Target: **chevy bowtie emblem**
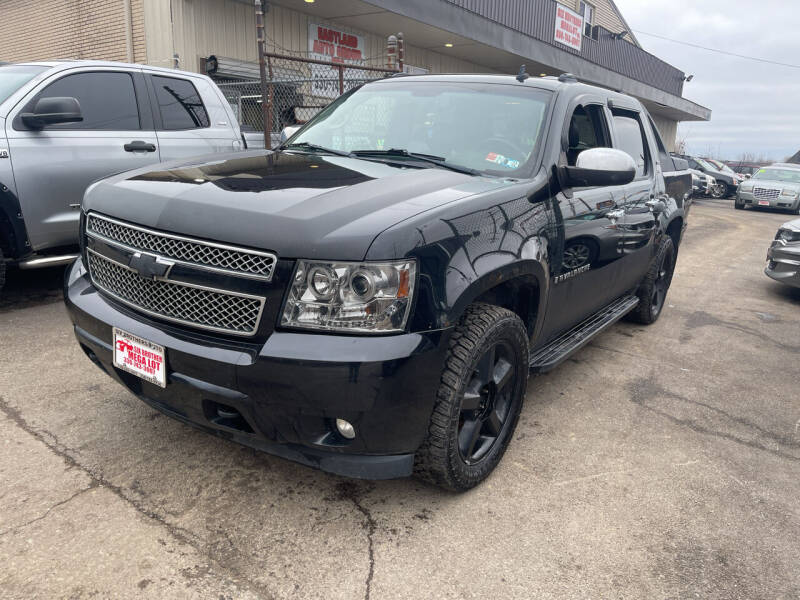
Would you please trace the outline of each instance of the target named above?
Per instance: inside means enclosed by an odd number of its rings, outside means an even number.
[[[137,272],[141,277],[154,280],[167,278],[171,269],[175,263],[154,255],[137,252],[130,258],[129,267]]]

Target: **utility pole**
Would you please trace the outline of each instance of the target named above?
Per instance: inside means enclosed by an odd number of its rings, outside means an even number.
[[[261,100],[265,149],[269,150],[271,147],[271,102],[268,96],[265,57],[265,39],[264,6],[267,0],[255,0],[256,28],[260,77]]]

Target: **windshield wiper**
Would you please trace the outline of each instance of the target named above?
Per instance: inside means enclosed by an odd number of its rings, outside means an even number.
[[[360,157],[386,157],[393,158],[397,157],[410,159],[431,164],[454,171],[471,175],[481,175],[480,171],[468,167],[451,163],[447,163],[445,157],[413,152],[403,149],[392,148],[387,150],[369,149],[352,151],[350,155]]]
[[[349,152],[333,149],[307,142],[299,142],[296,143],[280,145],[277,150],[295,149],[293,148],[318,152],[322,152],[338,156],[351,157],[354,155]]]

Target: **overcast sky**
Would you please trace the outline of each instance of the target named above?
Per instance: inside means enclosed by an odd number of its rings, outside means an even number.
[[[648,32],[725,51],[793,64],[800,64],[800,1],[790,0],[614,0],[644,49],[695,77],[684,85],[684,97],[713,110],[711,122],[689,122],[680,124],[678,138],[686,140],[689,152],[725,159],[737,159],[744,153],[763,155],[769,159],[782,160],[800,150],[800,69],[772,65],[719,54],[666,41],[639,32]]]

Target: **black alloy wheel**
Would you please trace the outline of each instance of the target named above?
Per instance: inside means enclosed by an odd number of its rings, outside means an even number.
[[[462,396],[458,432],[458,443],[459,455],[467,465],[475,464],[486,456],[508,425],[511,406],[515,367],[513,351],[507,342],[500,341],[487,349],[476,366]]]
[[[663,308],[668,290],[671,282],[672,275],[674,268],[674,250],[671,243],[669,249],[661,255],[654,282],[652,286],[651,303],[651,312],[656,319]]]
[[[663,309],[671,282],[676,262],[676,248],[670,236],[664,235],[661,240],[655,256],[647,273],[641,282],[636,293],[639,299],[639,304],[627,315],[626,319],[643,324],[651,324],[657,320]]]

